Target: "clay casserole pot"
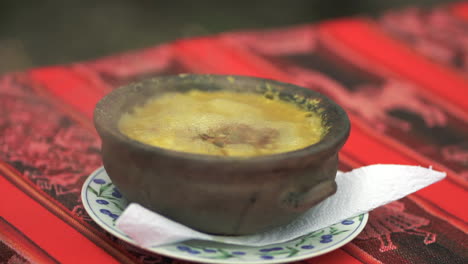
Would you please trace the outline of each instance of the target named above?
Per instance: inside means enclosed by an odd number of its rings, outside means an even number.
[[[233,235],[251,234],[286,224],[336,191],[335,177],[338,163],[338,152],[349,135],[350,125],[347,115],[343,109],[325,96],[306,88],[265,79],[236,76],[206,75],[184,75],[159,77],[135,83],[116,89],[106,96],[97,104],[94,114],[95,126],[102,140],[102,156],[105,169],[113,182],[130,202],[136,202],[147,208],[183,224],[206,233]],[[296,151],[246,158],[203,155],[174,151],[148,145],[131,139],[119,131],[117,124],[123,113],[132,111],[135,106],[143,104],[149,98],[169,92],[185,92],[194,89],[208,91],[225,90],[263,94],[268,97],[275,93],[283,100],[293,102],[307,110],[322,113],[323,124],[330,127],[328,132],[320,142]],[[319,100],[319,104],[309,104],[314,100]]]

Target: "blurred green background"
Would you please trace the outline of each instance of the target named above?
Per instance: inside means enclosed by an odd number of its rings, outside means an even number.
[[[62,0],[26,1],[0,0],[0,73],[21,70],[31,67],[54,64],[59,64],[95,58],[123,51],[142,48],[184,37],[217,33],[224,31],[255,28],[268,28],[298,24],[345,16],[362,15],[376,16],[387,9],[402,8],[414,5],[428,7],[457,1],[425,0],[360,0],[354,1],[308,0],[286,1],[282,0],[216,1],[172,1],[128,0],[84,0],[70,1]]]

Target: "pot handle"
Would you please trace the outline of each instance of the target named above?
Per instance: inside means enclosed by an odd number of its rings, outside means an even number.
[[[282,197],[281,202],[282,207],[288,210],[296,212],[302,212],[307,210],[311,208],[328,197],[332,195],[336,192],[337,188],[336,182],[333,180],[329,180],[320,183],[305,191],[291,190],[287,191]]]

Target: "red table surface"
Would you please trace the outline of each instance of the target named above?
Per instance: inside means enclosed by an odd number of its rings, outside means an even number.
[[[90,219],[80,202],[80,189],[87,176],[101,165],[100,142],[92,123],[92,112],[97,101],[116,87],[145,77],[189,72],[245,75],[269,78],[300,85],[322,92],[338,102],[348,111],[352,124],[351,136],[340,154],[340,168],[344,170],[375,163],[411,164],[424,166],[447,172],[445,180],[371,212],[368,225],[358,237],[340,249],[319,257],[308,259],[303,263],[468,263],[468,33],[468,2],[426,10],[415,8],[389,12],[376,19],[360,18],[339,19],[316,24],[261,31],[224,33],[214,36],[186,39],[147,49],[69,65],[48,67],[4,75],[0,79],[0,263],[182,263],[177,260],[149,254],[126,244],[106,233]]]

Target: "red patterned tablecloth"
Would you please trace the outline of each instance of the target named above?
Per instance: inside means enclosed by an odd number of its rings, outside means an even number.
[[[106,233],[90,219],[84,210],[80,198],[80,189],[87,176],[101,165],[100,143],[92,123],[92,112],[97,101],[114,88],[132,81],[151,76],[189,72],[245,75],[270,78],[311,88],[329,96],[346,109],[352,122],[351,136],[340,154],[341,169],[347,170],[364,165],[378,163],[412,164],[433,167],[449,174],[446,179],[405,198],[372,211],[368,225],[357,238],[340,249],[303,263],[468,263],[468,2],[429,10],[414,8],[389,12],[376,19],[352,18],[274,30],[226,33],[214,36],[184,39],[152,48],[74,64],[34,69],[29,71],[4,75],[0,79],[0,263],[182,263],[176,260],[150,254],[126,244]]]

